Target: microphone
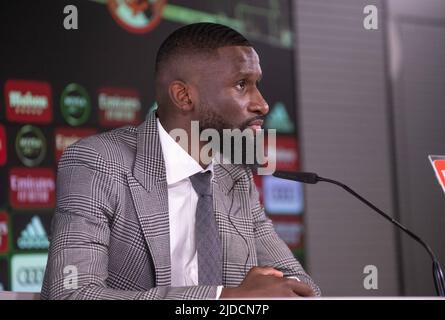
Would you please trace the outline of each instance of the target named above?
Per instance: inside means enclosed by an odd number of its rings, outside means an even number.
[[[274,177],[310,184],[315,184],[321,181],[337,185],[341,187],[345,190],[350,193],[399,228],[423,246],[430,256],[433,262],[433,276],[436,292],[438,296],[445,296],[445,285],[444,274],[439,261],[438,260],[430,247],[418,236],[409,230],[407,228],[384,212],[350,188],[344,184],[335,180],[321,177],[315,173],[307,172],[293,172],[277,171],[273,173]]]
[[[291,180],[295,181],[309,184],[313,184],[317,183],[319,178],[317,174],[313,173],[305,172],[296,172],[274,171],[273,176],[284,179]]]

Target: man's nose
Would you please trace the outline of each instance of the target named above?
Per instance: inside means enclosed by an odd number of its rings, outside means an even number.
[[[257,93],[257,94],[250,105],[249,110],[250,112],[254,113],[258,113],[264,116],[265,115],[269,112],[269,108],[268,104],[262,96],[260,92]]]

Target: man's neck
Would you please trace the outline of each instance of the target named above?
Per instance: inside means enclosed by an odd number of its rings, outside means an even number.
[[[194,135],[191,134],[192,129],[191,126],[192,120],[187,121],[183,119],[168,118],[160,116],[158,116],[159,121],[162,126],[167,133],[169,133],[176,129],[180,129],[185,131],[187,138],[187,144],[186,146],[180,143],[177,143],[196,161],[197,161],[202,168],[205,169],[207,168],[209,164],[203,162],[200,156],[202,148],[209,142],[205,141],[200,141],[199,137],[199,133]],[[199,140],[197,144],[198,148],[197,152],[193,152],[192,149],[195,145],[192,145],[192,137]],[[176,143],[180,139],[176,136]]]

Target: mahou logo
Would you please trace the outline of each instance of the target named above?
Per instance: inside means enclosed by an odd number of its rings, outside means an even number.
[[[302,222],[301,217],[295,216],[274,216],[273,221],[274,227],[277,233],[280,237],[288,246],[291,250],[302,249],[303,245],[302,240],[303,240],[302,235],[304,230]]]
[[[98,130],[91,128],[56,128],[55,133],[55,157],[57,162],[59,161],[65,149],[70,145],[76,142],[82,138],[95,134]]]
[[[9,176],[10,203],[13,208],[53,208],[55,204],[55,177],[53,169],[43,168],[11,168]]]
[[[99,125],[107,127],[116,127],[126,125],[138,125],[142,120],[141,103],[139,95],[137,91],[129,89],[111,88],[100,88],[98,94],[99,118]]]
[[[300,165],[299,163],[298,144],[296,139],[291,136],[279,135],[274,139],[270,139],[270,135],[266,141],[266,145],[265,149],[268,159],[274,159],[275,165],[276,170],[289,171],[297,171]],[[269,132],[276,129],[268,129]]]
[[[37,123],[46,124],[51,122],[53,118],[52,92],[50,84],[46,82],[21,80],[8,80],[5,85],[5,92],[6,116],[8,121],[14,122]]]
[[[288,136],[278,136],[276,141],[276,145],[275,149],[272,148],[267,151],[271,152],[275,152],[276,162],[276,166],[277,170],[290,171],[296,171],[299,169],[299,165],[298,146],[297,141],[294,137]]]

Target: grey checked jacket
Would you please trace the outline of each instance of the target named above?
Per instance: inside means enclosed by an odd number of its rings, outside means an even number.
[[[57,205],[52,224],[49,254],[41,295],[42,299],[215,299],[217,290],[216,286],[171,287],[171,267],[169,243],[169,223],[167,185],[164,161],[157,129],[156,118],[154,114],[138,127],[125,127],[83,139],[67,148],[59,163],[57,181]],[[297,276],[312,287],[316,294],[320,294],[319,288],[305,272],[282,240],[278,237],[258,200],[258,193],[254,185],[251,172],[239,166],[217,164],[214,168],[213,197],[215,214],[223,248],[223,286],[238,286],[252,266],[271,266],[281,271],[287,276]]]

